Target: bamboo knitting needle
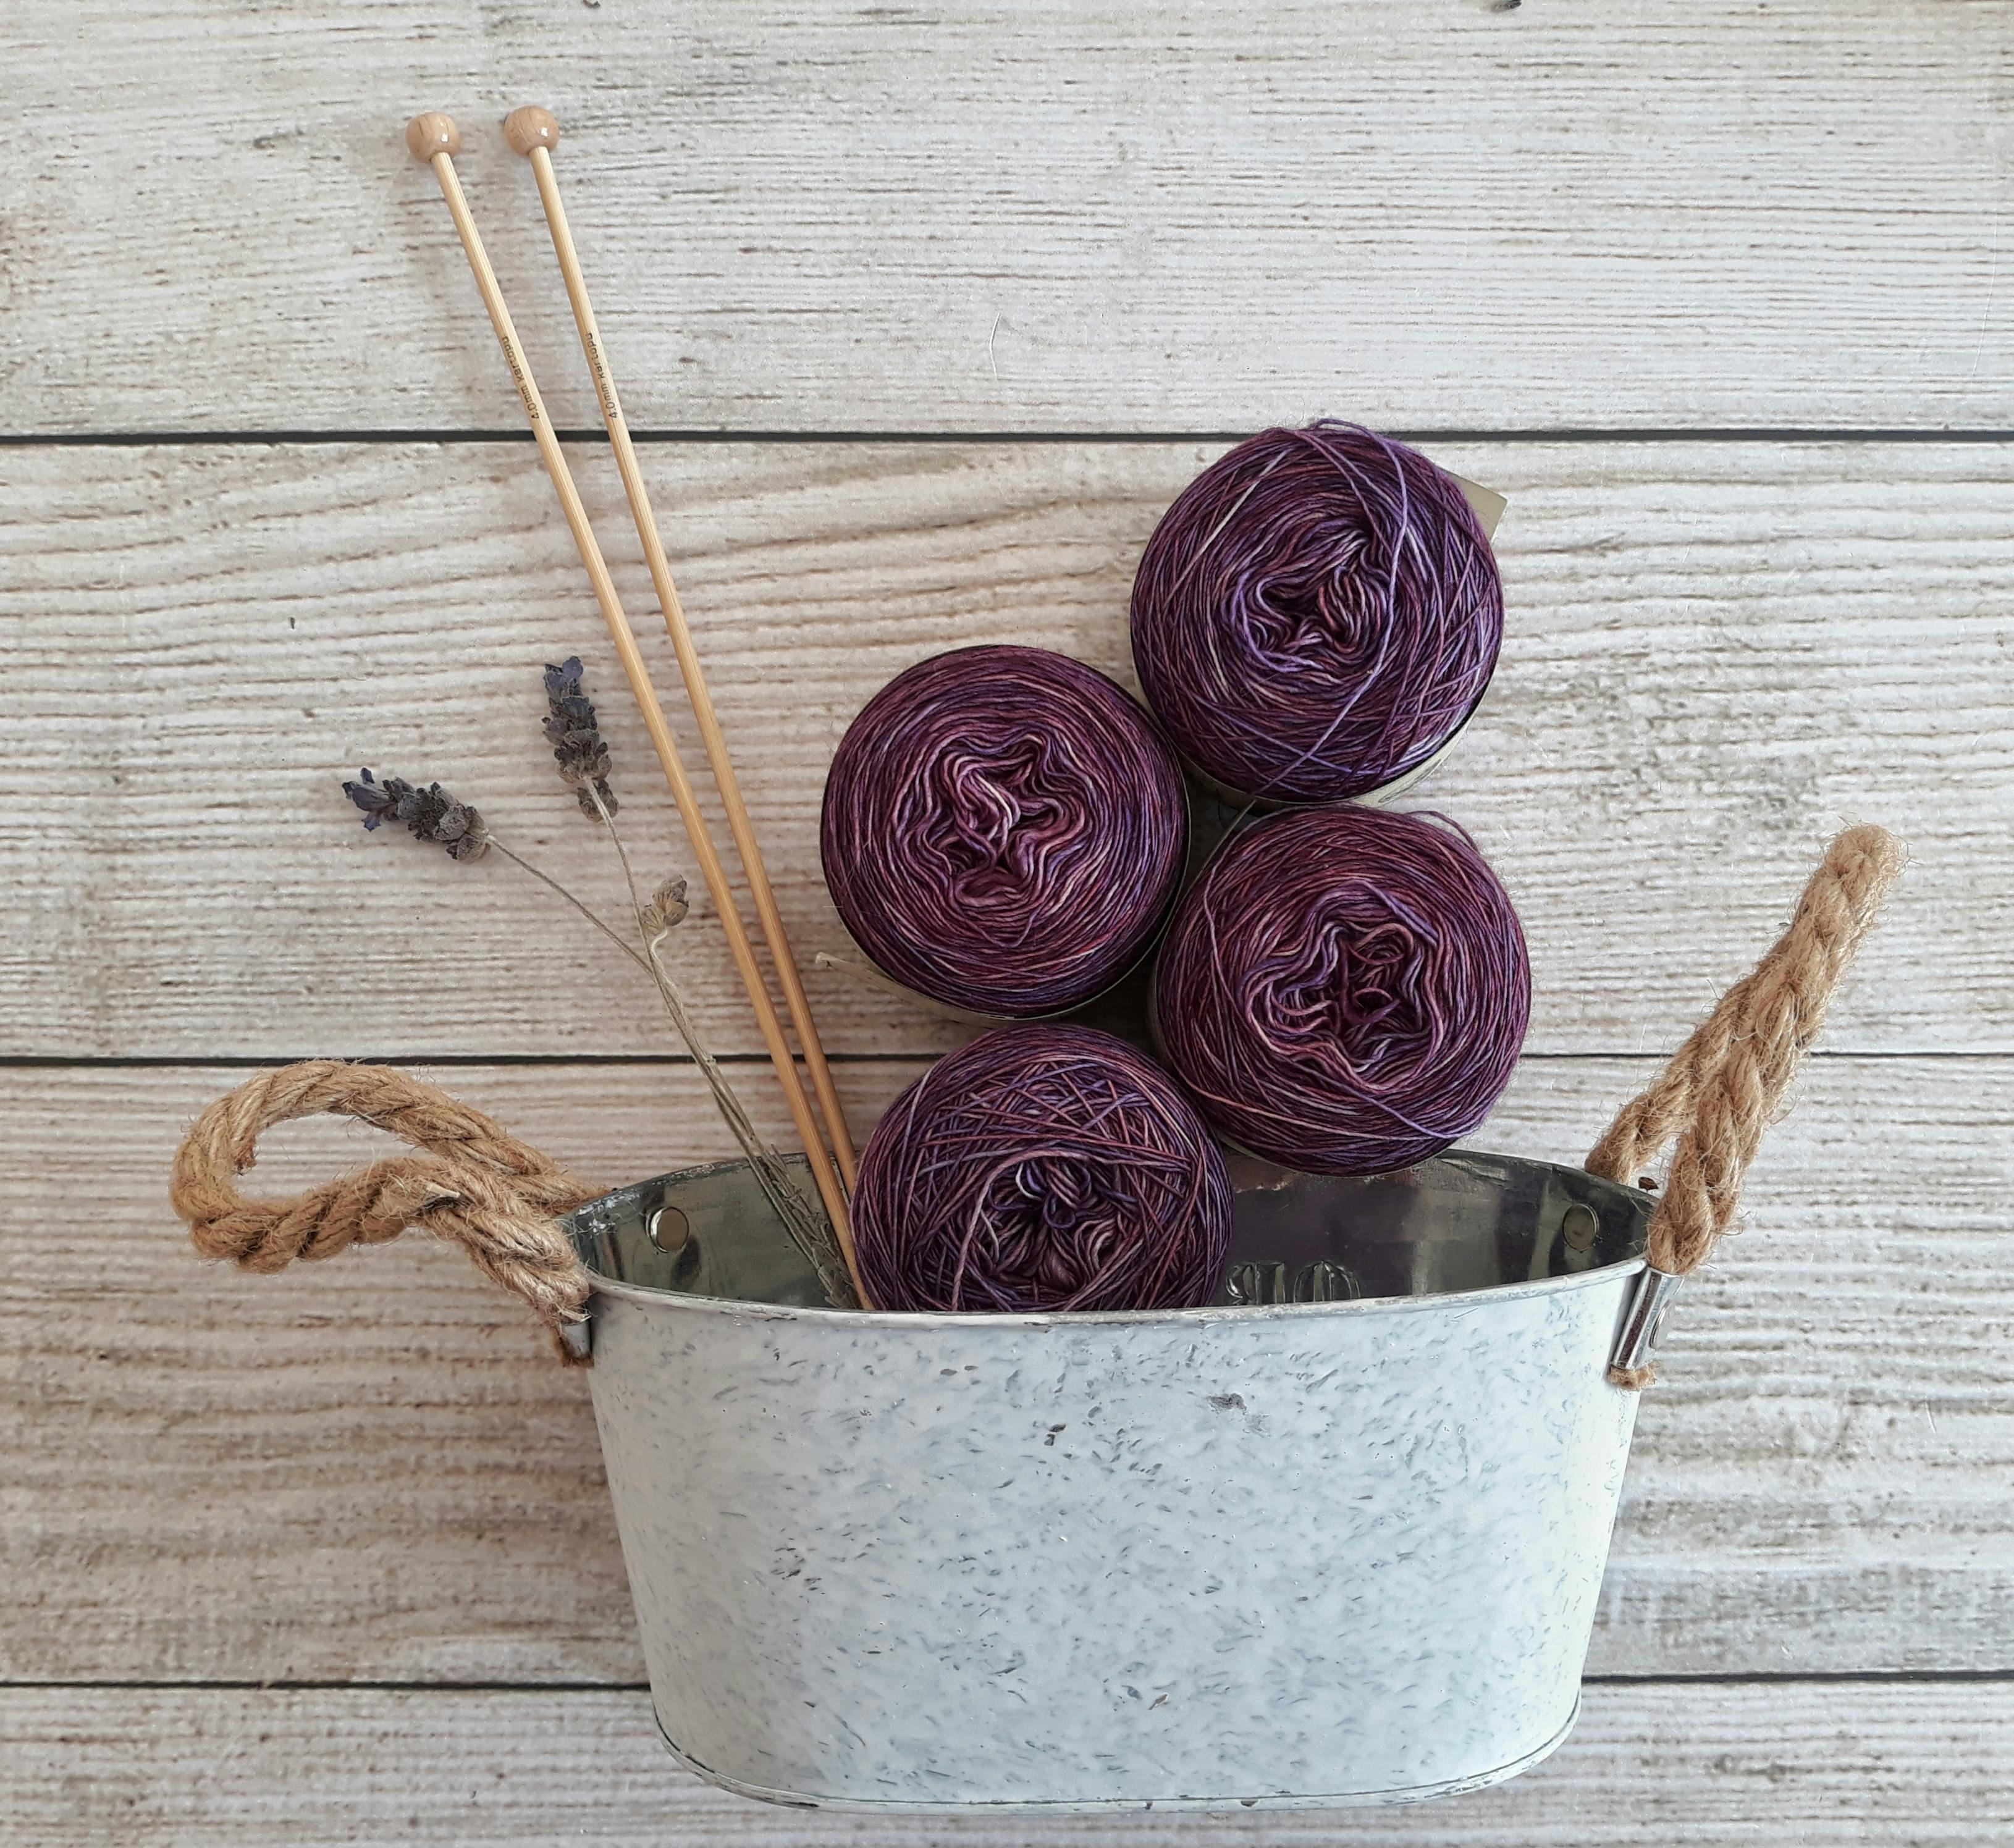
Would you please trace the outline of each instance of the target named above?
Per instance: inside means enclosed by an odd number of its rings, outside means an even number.
[[[675,583],[625,419],[559,192],[550,152],[560,139],[559,125],[548,110],[532,106],[515,109],[502,124],[510,147],[530,159],[550,231],[615,460],[706,754],[814,1089],[829,1129],[840,1173],[849,1189],[856,1177],[854,1151],[843,1111]]]
[[[777,1019],[722,866],[707,830],[703,815],[547,414],[456,174],[452,156],[460,150],[458,131],[450,116],[432,111],[414,117],[407,127],[407,145],[415,160],[431,166],[438,180],[540,453],[671,789],[783,1090],[812,1173],[863,1307],[872,1305],[860,1282],[844,1196]]]

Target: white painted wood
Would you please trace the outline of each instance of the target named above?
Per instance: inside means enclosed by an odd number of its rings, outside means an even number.
[[[557,415],[594,419],[530,185],[493,123],[534,98],[566,122],[560,170],[633,423],[661,431],[1231,431],[1325,411],[1407,430],[2005,428],[2013,407],[2005,5],[1895,9],[1868,0],[1217,9],[514,6],[488,0],[16,0],[0,29],[13,138],[0,177],[0,435],[514,428],[518,414],[434,188],[399,145],[413,109],[461,116],[466,180]],[[1915,861],[1830,1028],[1826,1058],[1755,1173],[1752,1230],[1683,1295],[1643,1418],[1591,1666],[1611,1675],[2014,1671],[2014,1551],[2008,1543],[2014,1048],[2007,446],[1607,442],[1435,444],[1450,466],[1508,491],[1505,666],[1460,754],[1423,796],[1477,831],[1531,927],[1542,1054],[1663,1051],[1769,938],[1820,841],[1848,819],[1898,827]],[[180,1059],[321,1052],[561,1056],[441,1075],[559,1153],[611,1180],[726,1149],[683,1069],[593,1062],[665,1046],[642,994],[530,890],[356,831],[333,787],[355,761],[450,778],[568,877],[612,897],[608,872],[540,766],[536,664],[574,647],[597,663],[635,836],[667,861],[679,843],[528,445],[1,449],[0,1056]],[[584,1391],[455,1255],[414,1241],[267,1280],[195,1266],[161,1198],[174,1138],[229,1069],[17,1066],[1,1089],[0,1680],[633,1682],[642,1672]],[[643,459],[800,947],[838,946],[812,852],[819,783],[846,718],[901,665],[957,641],[1034,639],[1123,672],[1123,602],[1138,546],[1206,445],[653,446]],[[736,1842],[770,1847],[864,1839],[848,1821],[744,1807],[670,1769],[635,1690],[0,1689],[0,1837],[44,1843]],[[2007,1683],[1743,1684],[1593,1686],[1582,1731],[1554,1763],[1506,1789],[1399,1815],[1072,1821],[1041,1838],[1090,1843],[1980,1843],[2005,1833],[2014,1775]],[[1528,1062],[1483,1144],[1571,1158],[1652,1062],[1607,1056]],[[953,1030],[828,973],[814,990],[861,1127]],[[700,1011],[723,1048],[752,1047],[708,919],[683,944]],[[575,457],[636,609],[649,603],[605,457]],[[326,1128],[286,1131],[278,1187],[371,1146]],[[876,1823],[887,1843],[1021,1843],[1024,1822]],[[779,1134],[766,1076],[736,1072]]]
[[[464,444],[0,451],[0,666],[20,714],[0,735],[0,872],[16,922],[0,949],[0,1051],[95,1056],[657,1051],[668,1045],[643,987],[553,899],[499,861],[463,868],[397,834],[365,836],[337,788],[358,764],[449,782],[513,842],[608,904],[620,890],[610,857],[546,766],[538,663],[578,648],[602,697],[631,835],[650,869],[690,860],[529,446]],[[2014,560],[2005,539],[2014,449],[1998,445],[1446,445],[1443,459],[1513,496],[1500,537],[1510,621],[1497,680],[1453,756],[1410,801],[1449,811],[1475,833],[1521,908],[1535,957],[1534,1050],[1665,1050],[1774,936],[1824,839],[1850,819],[1885,821],[1911,842],[1915,864],[1834,1017],[1830,1044],[1863,1049],[2014,1049],[2014,790],[2005,743],[2014,732]],[[1131,571],[1155,519],[1210,450],[1191,445],[658,446],[645,454],[698,638],[801,958],[846,947],[816,872],[816,807],[830,753],[858,705],[902,666],[947,646],[1009,638],[1059,646],[1123,675]],[[958,1030],[880,988],[812,970],[812,998],[832,1048],[861,1053],[948,1045]],[[717,929],[701,913],[678,945],[701,1017],[723,1050],[758,1044]],[[580,469],[624,582],[647,590],[606,454],[584,446]],[[645,634],[668,700],[678,689],[666,643]]]
[[[664,1757],[642,1692],[15,1689],[0,1692],[0,1803],[21,1839],[45,1848],[266,1848],[271,1843],[497,1848],[583,1839],[614,1848],[735,1843],[749,1848],[823,1848],[871,1841],[880,1848],[1017,1848],[1033,1840],[1063,1848],[1260,1848],[1374,1843],[1399,1848],[1562,1848],[1594,1839],[1622,1848],[1860,1848],[1872,1842],[1958,1848],[2002,1839],[2014,1768],[2014,1696],[2006,1685],[1786,1684],[1589,1686],[1576,1733],[1548,1764],[1500,1788],[1407,1810],[1031,1818],[1021,1814],[863,1818],[758,1806],[710,1789]]]
[[[10,1172],[0,1344],[27,1413],[0,1427],[0,1680],[631,1681],[642,1673],[583,1381],[550,1363],[528,1317],[450,1252],[417,1239],[263,1278],[198,1264],[162,1198],[169,1153],[195,1110],[241,1076],[225,1069],[57,1069],[16,1072],[0,1105],[0,1148],[33,1152]],[[1645,1403],[1591,1666],[1603,1673],[1702,1674],[2014,1668],[2014,1550],[2006,1545],[2006,1461],[2014,1440],[2003,1357],[2014,1343],[2014,1060],[1823,1058],[1810,1068],[1801,1108],[1767,1145],[1749,1190],[1752,1227],[1683,1291],[1664,1344],[1665,1377]],[[726,1150],[687,1070],[568,1064],[451,1069],[436,1076],[557,1155],[613,1184]],[[1478,1144],[1551,1159],[1577,1159],[1650,1061],[1528,1061]],[[327,1124],[283,1129],[253,1184],[280,1193],[366,1157],[379,1140]],[[919,1064],[877,1060],[840,1068],[863,1127]],[[785,1121],[759,1068],[736,1074],[773,1130]]]
[[[1262,8],[979,7],[499,5],[489,0],[284,0],[252,10],[206,0],[16,0],[5,27],[14,152],[0,179],[0,428],[11,432],[513,427],[518,414],[433,185],[400,141],[409,113],[446,106],[463,123],[465,179],[558,417],[590,426],[593,406],[526,174],[494,127],[511,106],[543,100],[566,124],[559,163],[609,344],[640,428],[1231,430],[1322,410],[1397,428],[1994,425],[2010,413],[2006,19],[1999,4],[1896,9],[1883,0],[1716,0],[1679,7],[1571,0],[1527,6],[1277,4]]]

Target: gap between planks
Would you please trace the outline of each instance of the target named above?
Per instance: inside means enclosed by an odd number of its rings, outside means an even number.
[[[1458,443],[1550,444],[1706,443],[1822,445],[2001,444],[2014,441],[2014,430],[1997,428],[1763,426],[1534,427],[1510,428],[1440,427],[1385,429],[1384,435],[1415,446]],[[1223,430],[1079,431],[729,428],[631,429],[636,444],[692,444],[1126,446],[1235,443],[1260,426]],[[532,444],[529,431],[507,428],[415,428],[281,429],[0,432],[0,449],[176,446],[210,447],[414,443],[417,442]],[[562,443],[599,443],[604,432],[583,426],[555,429]]]
[[[649,1692],[650,1685],[644,1680],[476,1680],[457,1681],[205,1678],[0,1679],[0,1694],[24,1692],[202,1692],[552,1695]],[[2014,1683],[2014,1669],[1994,1670],[1854,1671],[1642,1674],[1593,1672],[1582,1676],[1582,1687],[1711,1689],[1719,1687],[1834,1685],[1930,1685]]]
[[[351,1055],[345,1063],[447,1068],[468,1067],[554,1068],[647,1067],[682,1068],[693,1064],[688,1054],[632,1052],[542,1054],[499,1052],[443,1052],[423,1051],[382,1055]],[[267,1055],[169,1055],[138,1056],[20,1054],[0,1056],[0,1070],[267,1070],[331,1055],[303,1051]],[[1840,1049],[1818,1047],[1804,1055],[1808,1060],[1996,1062],[2013,1057],[2005,1049]],[[1653,1066],[1666,1062],[1668,1052],[1541,1050],[1521,1052],[1519,1063],[1622,1062]],[[828,1053],[833,1065],[929,1064],[944,1055],[935,1050]],[[740,1051],[718,1054],[715,1062],[723,1066],[768,1067],[767,1055]]]

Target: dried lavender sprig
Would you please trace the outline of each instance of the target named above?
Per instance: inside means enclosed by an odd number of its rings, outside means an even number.
[[[374,831],[385,819],[404,820],[417,838],[443,847],[457,860],[473,860],[493,850],[563,898],[647,973],[652,973],[649,960],[561,883],[511,849],[492,833],[474,807],[454,801],[436,783],[424,791],[400,778],[377,779],[365,768],[359,781],[346,781],[342,786],[348,798],[364,813],[366,831]]]
[[[597,806],[622,865],[640,933],[668,1015],[708,1083],[722,1116],[744,1150],[753,1173],[791,1237],[815,1271],[833,1307],[857,1307],[859,1304],[840,1248],[826,1212],[795,1184],[777,1151],[765,1141],[699,1034],[662,955],[664,940],[686,914],[686,884],[683,878],[665,882],[647,904],[644,902],[629,856],[610,814]]]
[[[794,1241],[814,1268],[831,1307],[858,1307],[858,1298],[823,1206],[798,1187],[776,1148],[762,1137],[711,1054],[704,1048],[663,958],[662,947],[668,929],[647,939],[649,961],[668,1014],[707,1081],[719,1110],[744,1151],[754,1175]]]
[[[640,921],[647,938],[668,931],[684,919],[689,911],[687,882],[683,876],[675,876],[661,883],[649,904],[643,908]]]
[[[618,807],[607,781],[611,766],[610,751],[600,733],[595,706],[583,690],[583,662],[575,655],[559,664],[546,664],[543,679],[549,711],[543,726],[562,779],[572,787],[583,813],[593,819],[597,815],[597,804],[611,815]]]
[[[365,829],[374,831],[387,818],[404,822],[417,839],[441,846],[457,860],[472,860],[492,850],[560,897],[653,978],[674,1029],[704,1076],[717,1107],[787,1230],[815,1270],[833,1306],[857,1306],[857,1298],[828,1219],[794,1184],[776,1150],[765,1142],[715,1058],[701,1040],[660,952],[665,937],[687,915],[686,886],[682,877],[661,883],[647,905],[643,901],[628,856],[594,782],[581,783],[584,806],[607,826],[622,867],[637,924],[648,950],[643,954],[572,892],[490,833],[474,807],[458,802],[435,783],[424,790],[400,778],[376,779],[367,768],[342,786],[348,798],[364,813]]]
[[[478,810],[454,798],[436,782],[424,789],[396,776],[378,781],[367,766],[360,770],[359,780],[346,780],[342,786],[345,793],[363,815],[365,830],[375,830],[386,818],[403,823],[417,839],[441,847],[458,861],[481,858],[491,840]]]

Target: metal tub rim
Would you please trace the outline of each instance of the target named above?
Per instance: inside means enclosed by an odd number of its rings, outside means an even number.
[[[1411,1295],[1374,1295],[1328,1301],[1265,1304],[1216,1303],[1186,1309],[1023,1312],[863,1310],[700,1293],[613,1278],[596,1266],[585,1219],[646,1189],[668,1191],[679,1185],[749,1167],[745,1159],[694,1163],[611,1190],[578,1209],[563,1220],[597,1293],[646,1306],[665,1306],[765,1320],[824,1323],[897,1334],[950,1326],[1031,1330],[1159,1325],[1197,1327],[1331,1313],[1419,1313],[1539,1297],[1597,1287],[1640,1273],[1646,1266],[1641,1248],[1566,1274]],[[1571,1176],[1577,1184],[1632,1203],[1644,1219],[1656,1197],[1641,1190],[1601,1179],[1571,1165],[1457,1148],[1417,1166],[1478,1158],[1485,1163]]]

